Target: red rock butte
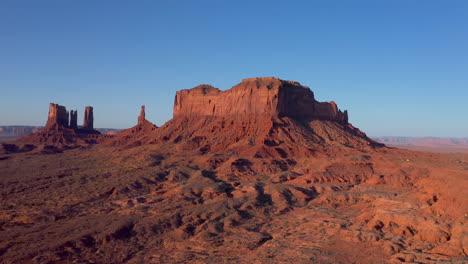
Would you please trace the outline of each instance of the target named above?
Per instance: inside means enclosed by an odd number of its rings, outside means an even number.
[[[149,127],[142,129],[137,127],[124,131],[108,142],[109,145],[130,146],[149,144],[175,144],[174,148],[179,151],[197,151],[201,153],[231,151],[252,156],[274,156],[309,155],[333,145],[362,148],[384,146],[368,138],[363,132],[348,123],[348,111],[341,111],[334,102],[318,102],[309,88],[293,81],[287,81],[272,77],[245,79],[239,84],[226,91],[222,91],[207,84],[203,84],[191,89],[178,91],[175,97],[173,118],[162,126],[156,129]]]
[[[241,83],[226,91],[222,91],[210,85],[203,84],[191,89],[178,91],[176,94],[174,106],[174,117],[199,115],[204,116],[252,115],[265,115],[275,117],[290,117],[304,119],[312,119],[327,120],[348,123],[348,117],[347,111],[343,112],[339,110],[334,102],[319,102],[315,100],[313,92],[308,87],[300,85],[298,82],[282,80],[274,77],[265,77],[261,78],[252,78],[244,79]]]
[[[76,110],[67,111],[65,107],[54,103],[50,103],[48,117],[45,128],[39,131],[17,140],[19,142],[35,143],[60,144],[69,144],[82,143],[89,144],[102,142],[106,137],[96,130],[94,130],[94,126],[93,107],[89,106],[85,107],[85,113],[83,126],[78,127],[77,122],[77,117],[78,115]]]

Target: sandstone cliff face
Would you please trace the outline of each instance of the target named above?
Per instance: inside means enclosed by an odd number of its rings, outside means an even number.
[[[115,138],[107,143],[111,145],[132,146],[147,144],[175,143],[177,149],[185,151],[198,149],[201,153],[230,151],[246,153],[257,156],[275,156],[310,155],[317,150],[336,144],[358,148],[377,147],[382,145],[371,140],[362,132],[348,123],[348,115],[347,111],[342,112],[334,102],[319,102],[315,100],[313,92],[307,87],[293,81],[287,81],[272,77],[245,79],[230,90],[222,91],[210,85],[203,84],[191,89],[178,91],[175,96],[174,109],[174,118],[159,128],[145,120],[144,106],[143,106],[136,126],[123,131]]]
[[[69,122],[69,117],[68,112],[65,107],[57,104],[51,103],[50,104],[49,109],[48,120],[46,124],[46,128],[49,128],[57,125],[59,126],[63,126],[67,127]]]
[[[241,83],[226,91],[222,91],[209,85],[200,85],[192,89],[178,91],[175,98],[174,109],[174,117],[187,116],[218,116],[241,115],[263,115],[275,117],[290,117],[302,119],[314,119],[336,121],[344,123],[348,122],[347,112],[341,112],[333,101],[329,103],[316,101],[313,92],[307,87],[301,85],[297,82],[287,81],[272,77],[256,78],[244,79]]]

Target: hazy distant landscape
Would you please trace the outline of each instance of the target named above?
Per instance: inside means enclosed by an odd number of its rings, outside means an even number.
[[[372,137],[377,141],[385,144],[389,146],[392,146],[400,148],[410,149],[424,151],[449,152],[468,152],[468,138],[452,138],[430,137]]]

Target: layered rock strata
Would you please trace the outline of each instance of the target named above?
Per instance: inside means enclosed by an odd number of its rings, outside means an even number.
[[[178,91],[176,94],[174,106],[174,117],[187,116],[218,116],[241,115],[264,115],[274,117],[293,117],[291,118],[326,120],[344,123],[348,123],[348,115],[347,111],[342,112],[334,102],[319,102],[315,100],[313,92],[307,87],[293,81],[287,81],[272,77],[254,78],[244,79],[241,83],[226,91],[222,91],[212,86],[204,84],[191,89]]]

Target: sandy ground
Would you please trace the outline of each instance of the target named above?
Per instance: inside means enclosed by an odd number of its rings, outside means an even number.
[[[468,154],[439,154],[384,148],[373,151],[351,150],[318,157],[259,158],[218,153],[204,154],[175,150],[173,146],[149,145],[126,149],[115,148],[95,145],[72,148],[40,146],[16,154],[4,150],[0,157],[0,263],[403,263],[466,263],[468,248],[466,223],[467,219]]]

